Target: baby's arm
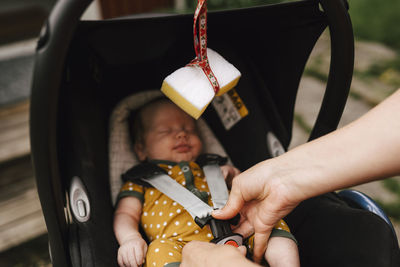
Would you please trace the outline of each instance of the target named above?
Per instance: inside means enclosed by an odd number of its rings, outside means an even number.
[[[284,237],[275,236],[269,239],[267,248],[265,254],[265,258],[270,266],[271,267],[299,267],[300,263],[297,245],[292,239]]]
[[[147,245],[138,230],[142,207],[140,200],[134,197],[124,197],[119,202],[114,217],[114,231],[120,247],[118,251],[118,264],[121,266],[139,266],[143,264],[147,250]]]

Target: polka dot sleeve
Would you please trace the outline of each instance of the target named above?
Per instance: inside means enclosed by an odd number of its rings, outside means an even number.
[[[117,197],[117,202],[121,199],[129,196],[138,198],[143,204],[144,200],[144,190],[143,186],[138,185],[128,181],[122,186],[120,191]]]

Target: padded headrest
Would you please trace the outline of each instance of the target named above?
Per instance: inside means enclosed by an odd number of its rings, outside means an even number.
[[[113,204],[115,204],[118,193],[122,185],[121,175],[130,168],[139,163],[139,161],[133,151],[128,128],[128,118],[131,111],[139,108],[156,97],[162,96],[160,90],[151,90],[134,94],[127,97],[120,102],[113,111],[110,120],[110,132],[109,147],[110,181],[111,193]],[[222,146],[204,120],[200,119],[196,121],[200,137],[203,143],[203,152],[208,153],[215,153],[227,157],[227,154]]]

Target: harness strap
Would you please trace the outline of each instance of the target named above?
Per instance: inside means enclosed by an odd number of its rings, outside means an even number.
[[[207,165],[203,167],[203,170],[205,174],[207,183],[211,194],[211,198],[213,203],[214,209],[220,209],[224,207],[228,199],[229,195],[227,186],[223,175],[221,169],[218,165],[212,164],[214,165]]]
[[[148,178],[140,178],[150,184],[164,194],[184,207],[191,215],[195,219],[196,217],[201,218],[207,217],[213,210],[210,206],[205,203],[187,189],[173,179],[167,174],[158,174]]]
[[[184,207],[191,215],[195,220],[202,219],[209,217],[213,209],[199,197],[201,195],[195,194],[193,188],[187,189],[168,175],[164,169],[152,163],[143,163],[132,168],[122,175],[123,181],[131,181],[138,184],[155,188]],[[214,208],[219,209],[225,205],[228,199],[228,190],[221,170],[219,166],[226,163],[227,159],[214,154],[204,154],[198,157],[197,162],[203,169],[210,192]],[[178,164],[184,172],[183,167],[190,167],[187,165]]]
[[[232,222],[217,220],[211,217],[211,213],[214,209],[198,197],[173,179],[161,168],[157,166],[147,164],[137,168],[141,173],[133,173],[133,168],[126,173],[122,178],[129,180],[136,178],[135,180],[154,187],[164,194],[184,207],[189,213],[197,224],[202,228],[209,223],[214,238],[211,242],[219,244],[227,244],[237,246],[242,245],[243,237],[238,234],[234,234],[231,229],[230,223],[237,224],[238,215]],[[221,170],[219,165],[226,163],[226,159],[217,155],[207,154],[199,158],[199,163],[203,168],[211,195],[214,208],[222,208],[226,203],[228,199],[228,190]],[[189,167],[186,163],[184,167]]]
[[[206,179],[210,192],[214,208],[215,209],[220,209],[224,207],[228,199],[229,195],[228,189],[223,175],[221,170],[219,166],[227,163],[227,158],[214,154],[201,154],[196,161],[202,168],[205,175]]]
[[[190,167],[189,162],[183,161],[181,162],[178,163],[178,164],[182,171],[185,178],[186,183],[185,187],[192,193],[202,200],[204,202],[207,204],[208,202],[208,193],[206,192],[201,191],[196,188],[194,184],[194,177]]]

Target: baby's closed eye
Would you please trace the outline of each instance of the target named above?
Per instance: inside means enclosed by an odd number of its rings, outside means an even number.
[[[172,128],[160,128],[155,131],[159,134],[170,134],[172,132]]]

